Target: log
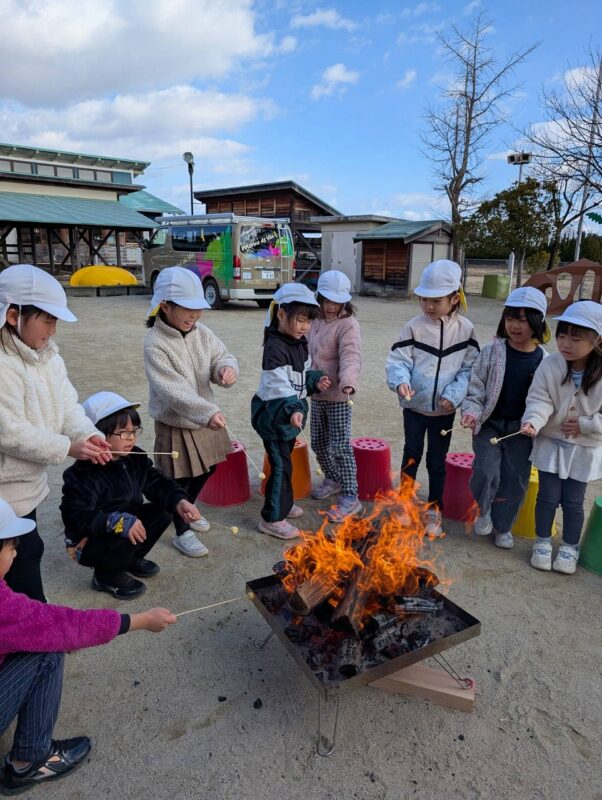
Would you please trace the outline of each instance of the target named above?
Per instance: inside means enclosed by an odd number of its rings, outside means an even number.
[[[422,698],[443,706],[462,711],[469,712],[474,709],[475,701],[475,682],[471,680],[471,686],[463,690],[450,675],[442,670],[428,667],[420,663],[412,665],[371,683],[371,687],[383,690]]]
[[[328,598],[337,586],[330,578],[326,578],[318,573],[315,573],[292,593],[288,601],[289,607],[292,612],[301,616],[306,616],[312,612],[315,607]]]
[[[339,672],[345,677],[352,677],[356,675],[360,672],[363,658],[363,649],[361,641],[358,639],[349,637],[343,640],[337,652],[337,662]]]

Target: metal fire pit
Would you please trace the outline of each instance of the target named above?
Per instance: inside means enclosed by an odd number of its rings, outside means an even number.
[[[395,657],[388,657],[383,652],[372,658],[370,666],[351,677],[316,669],[307,659],[307,648],[289,638],[286,631],[298,617],[284,604],[276,611],[272,610],[274,597],[285,590],[278,575],[272,575],[247,582],[246,587],[247,595],[270,626],[271,632],[263,641],[257,641],[256,646],[261,649],[268,642],[274,633],[299,666],[318,693],[319,702],[318,715],[318,745],[317,750],[320,755],[330,755],[334,747],[339,701],[342,693],[368,684],[410,665],[439,654],[443,651],[479,635],[481,622],[435,590],[429,591],[429,597],[443,603],[443,609],[428,615],[429,626],[435,638],[430,642]],[[333,736],[328,738],[322,735],[321,724],[323,713],[323,703],[333,699],[337,700]],[[316,620],[315,624],[327,628],[329,624]],[[312,622],[313,614],[303,620]],[[462,680],[455,674],[456,681]]]

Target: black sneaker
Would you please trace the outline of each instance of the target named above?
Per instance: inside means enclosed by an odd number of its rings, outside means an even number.
[[[144,558],[139,558],[132,561],[127,571],[133,575],[141,578],[154,576],[159,573],[160,567],[154,562]]]
[[[73,771],[84,761],[91,749],[91,740],[87,737],[78,737],[66,740],[52,740],[49,754],[43,759],[33,762],[30,767],[23,771],[17,770],[7,759],[4,766],[0,788],[0,793],[9,796],[20,794],[29,790],[40,782],[59,779]]]
[[[102,579],[93,574],[92,583],[92,588],[97,591],[103,591],[108,593],[118,599],[129,600],[139,596],[145,592],[146,587],[144,583],[132,577],[125,573],[122,573],[114,578],[106,579]]]

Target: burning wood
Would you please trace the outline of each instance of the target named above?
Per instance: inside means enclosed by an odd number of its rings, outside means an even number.
[[[353,638],[345,638],[341,643],[337,653],[337,659],[338,669],[341,674],[346,677],[352,677],[360,672],[363,659],[363,646],[360,640]]]

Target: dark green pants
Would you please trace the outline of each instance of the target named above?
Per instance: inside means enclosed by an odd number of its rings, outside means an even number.
[[[295,443],[295,439],[287,441],[277,440],[263,440],[264,447],[268,456],[271,470],[266,484],[264,505],[261,511],[262,518],[267,522],[276,522],[286,518],[293,505],[292,470],[292,461],[291,456]]]

